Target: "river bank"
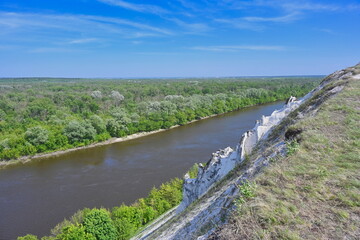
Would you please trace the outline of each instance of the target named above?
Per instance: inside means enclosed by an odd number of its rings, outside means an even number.
[[[7,161],[1,160],[0,163],[0,170],[6,167],[22,163],[23,164],[27,163],[33,160],[45,158],[49,158],[80,150],[92,148],[122,142],[131,140],[147,136],[175,128],[193,123],[199,121],[213,117],[222,115],[230,112],[219,114],[215,114],[205,117],[199,119],[193,120],[183,125],[175,125],[169,128],[165,129],[161,129],[148,132],[142,132],[129,135],[124,137],[116,138],[112,138],[105,141],[94,143],[84,146],[78,147],[46,153],[40,153],[35,155],[29,156],[25,156],[15,159]],[[248,106],[247,108],[252,106]]]
[[[227,112],[219,114],[215,114],[205,117],[198,119],[193,120],[183,125],[174,125],[169,128],[165,129],[161,129],[148,132],[142,132],[129,135],[124,137],[116,138],[112,138],[101,142],[93,143],[89,144],[89,145],[72,148],[51,152],[45,153],[41,153],[30,156],[23,156],[17,159],[10,160],[6,161],[4,160],[0,160],[0,170],[13,165],[20,164],[24,164],[34,160],[53,157],[58,156],[79,150],[88,149],[101,146],[127,141],[147,136],[165,131],[182,126],[185,126],[189,124],[210,118],[223,115],[229,113],[236,111],[242,110],[256,106],[270,104],[274,102],[268,102],[262,104],[250,105],[242,108]]]

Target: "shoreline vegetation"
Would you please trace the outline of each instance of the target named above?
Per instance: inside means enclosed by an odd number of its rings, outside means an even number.
[[[209,116],[194,120],[182,125],[175,125],[170,127],[166,129],[160,129],[148,132],[141,132],[117,138],[112,138],[101,142],[93,143],[89,144],[89,145],[62,150],[56,151],[55,152],[41,153],[30,156],[24,156],[17,159],[10,160],[8,161],[0,160],[0,170],[5,168],[9,166],[20,164],[25,164],[33,160],[41,159],[45,158],[49,158],[66,154],[72,152],[102,146],[108,145],[116,143],[128,141],[139,138],[144,137],[158,133],[166,131],[179,127],[188,125],[192,123],[222,115],[255,106],[256,105],[251,105],[253,106],[248,106],[243,108],[219,114],[214,114]],[[270,102],[262,104],[268,104],[272,102]],[[282,100],[277,100],[280,101]]]
[[[135,79],[104,80],[78,79],[25,79],[0,79],[0,169],[13,164],[40,158],[49,157],[81,149],[128,140],[162,131],[180,125],[185,125],[193,121],[233,111],[247,107],[280,100],[284,100],[290,96],[301,96],[308,92],[320,81],[320,77],[268,77],[266,78],[230,78],[208,79],[153,79],[149,80]]]
[[[184,126],[203,120],[219,116],[233,112],[242,110],[256,106],[273,103],[277,101],[281,101],[283,100],[276,100],[276,101],[263,103],[259,104],[246,106],[242,108],[218,114],[213,114],[209,116],[203,117],[191,121],[182,125],[175,125],[170,127],[166,129],[160,129],[148,132],[142,132],[136,133],[122,137],[115,138],[111,138],[107,140],[100,142],[92,143],[88,145],[62,150],[55,151],[53,152],[41,153],[29,156],[23,156],[17,159],[13,159],[8,161],[0,160],[0,171],[5,168],[11,166],[19,164],[25,164],[38,159],[49,158],[63,155],[74,151],[83,150],[96,147],[108,145],[116,143],[128,141],[166,131],[179,127]]]

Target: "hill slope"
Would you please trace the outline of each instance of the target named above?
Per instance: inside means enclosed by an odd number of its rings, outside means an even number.
[[[360,64],[352,68],[337,72],[327,77],[321,84],[322,88],[296,110],[289,114],[279,125],[275,127],[267,138],[259,142],[254,150],[245,161],[220,182],[204,196],[190,206],[182,213],[174,217],[161,226],[154,229],[145,237],[137,236],[141,239],[195,239],[202,234],[201,239],[335,239],[358,239],[360,235],[360,197],[359,193],[360,179],[359,173],[360,167]],[[219,228],[222,223],[230,216],[229,223]]]
[[[316,114],[303,118],[290,127],[301,132],[296,138],[299,143],[293,145],[287,156],[276,161],[256,179],[256,185],[253,190],[253,197],[241,205],[233,215],[230,222],[210,237],[212,239],[347,239],[360,239],[360,234],[360,106],[360,75],[335,81],[336,85],[346,85],[340,93],[320,105]],[[353,69],[346,69],[358,74],[360,69],[359,65]]]

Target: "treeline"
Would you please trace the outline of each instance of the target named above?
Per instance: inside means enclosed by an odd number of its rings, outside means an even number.
[[[175,125],[183,125],[190,121],[211,115],[232,111],[247,106],[285,99],[291,95],[296,96],[304,95],[316,85],[321,78],[274,78],[248,79],[238,78],[216,79],[135,80],[83,80],[75,79],[62,82],[55,79],[33,79],[29,81],[2,79],[0,83],[0,160],[8,160],[39,153],[49,152],[87,145],[91,143],[104,141],[112,137],[121,137],[131,134],[169,128]]]
[[[41,238],[41,240],[123,240],[128,239],[136,233],[141,228],[162,214],[179,204],[182,199],[182,188],[183,180],[176,178],[162,185],[158,188],[153,188],[148,196],[140,199],[130,206],[122,205],[114,208],[110,211],[104,208],[84,209],[75,214],[68,220],[63,221],[52,230],[52,235]],[[22,237],[18,237],[18,240],[38,240],[37,236],[29,234]]]

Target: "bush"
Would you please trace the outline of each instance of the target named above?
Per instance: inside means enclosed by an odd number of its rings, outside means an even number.
[[[196,178],[198,174],[199,166],[196,162],[190,169],[188,172],[189,177],[193,179],[194,178]]]

